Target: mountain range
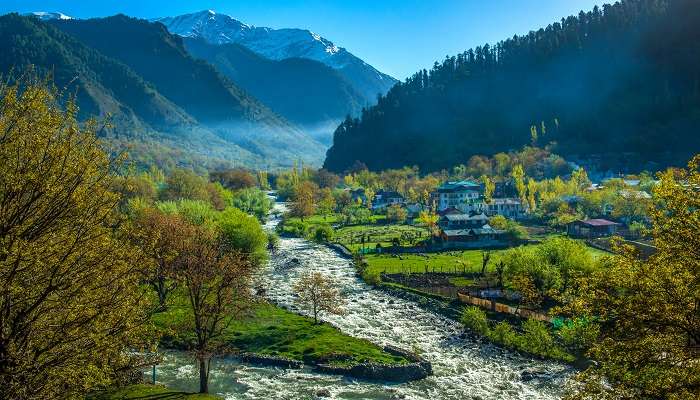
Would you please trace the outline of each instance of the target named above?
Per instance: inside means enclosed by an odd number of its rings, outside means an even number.
[[[357,116],[362,107],[374,105],[378,95],[385,94],[397,81],[393,78],[380,72],[345,49],[309,30],[297,29],[274,29],[247,25],[227,15],[207,10],[174,17],[157,18],[153,20],[164,24],[170,32],[186,38],[186,46],[193,54],[210,62],[256,97],[265,101],[272,109],[311,132],[321,140],[329,141],[334,128],[346,115]]]
[[[161,23],[121,15],[83,20],[73,18],[61,13],[36,12],[23,16],[11,14],[0,17],[0,74],[17,75],[27,67],[42,75],[50,75],[57,86],[75,94],[81,117],[109,115],[113,129],[102,133],[118,147],[128,146],[139,162],[194,166],[242,165],[260,168],[289,167],[297,160],[314,165],[321,164],[325,146],[308,134],[311,129],[327,142],[331,131],[345,115],[357,115],[369,102],[343,72],[351,69],[334,68],[320,61],[302,56],[269,58],[237,43],[214,44],[193,35],[181,36],[171,32]],[[393,83],[393,79],[364,64],[364,68]],[[351,55],[345,55],[355,63],[365,63]],[[377,93],[387,90],[389,86],[380,86]]]
[[[624,0],[554,22],[546,27],[493,44],[486,44],[447,58],[429,70],[418,71],[407,80],[396,85],[372,107],[364,110],[359,118],[349,118],[336,129],[333,146],[328,151],[324,166],[332,171],[344,171],[359,162],[374,170],[416,165],[424,171],[437,171],[468,163],[473,156],[517,150],[527,145],[546,146],[569,159],[584,162],[604,171],[636,171],[684,165],[700,148],[700,12],[697,0]]]

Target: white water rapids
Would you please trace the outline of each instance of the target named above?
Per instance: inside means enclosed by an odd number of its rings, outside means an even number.
[[[323,317],[349,335],[368,339],[380,345],[389,344],[418,352],[432,363],[434,375],[424,380],[401,384],[368,382],[331,375],[318,374],[309,369],[287,370],[279,368],[246,366],[229,359],[218,361],[212,365],[210,392],[221,395],[228,399],[313,399],[321,388],[327,390],[333,399],[558,399],[562,393],[562,387],[572,369],[558,363],[534,360],[463,335],[463,330],[458,323],[421,309],[414,303],[388,295],[367,285],[357,277],[351,263],[327,247],[309,242],[303,239],[283,238],[263,275],[269,298],[276,303],[294,308],[291,284],[302,271],[315,270],[331,275],[340,283],[346,301],[345,316]],[[157,369],[157,381],[175,389],[196,391],[198,387],[198,372],[191,357],[186,354],[171,352]],[[273,218],[265,226],[272,230],[278,221]],[[293,257],[299,260],[298,266],[289,267],[289,262]],[[523,380],[523,372],[528,378]]]

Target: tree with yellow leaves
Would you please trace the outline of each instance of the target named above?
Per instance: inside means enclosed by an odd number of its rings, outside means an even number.
[[[495,189],[495,183],[486,175],[482,175],[481,180],[484,186],[484,199],[486,203],[490,203],[493,197],[493,196]]]
[[[583,384],[574,388],[573,399],[664,399],[675,400],[700,398],[700,233],[700,154],[688,164],[688,170],[660,173],[660,184],[654,188],[654,197],[658,206],[648,210],[653,225],[652,232],[656,253],[645,260],[631,248],[618,244],[618,255],[608,259],[605,267],[586,279],[581,280],[578,291],[572,296],[567,308],[574,315],[594,317],[601,326],[602,339],[594,344],[589,355],[598,363],[577,377]]]
[[[114,383],[129,365],[126,350],[142,347],[141,336],[147,316],[143,291],[139,290],[138,249],[122,238],[128,234],[116,211],[121,198],[111,190],[115,164],[102,149],[95,132],[98,125],[93,121],[81,125],[76,121],[77,107],[69,100],[64,109],[59,105],[64,102],[53,88],[41,81],[27,80],[15,85],[0,84],[0,390],[2,399],[27,399],[83,398],[85,393],[97,387]]]
[[[521,204],[527,204],[527,188],[525,182],[525,174],[522,165],[519,164],[514,166],[511,172],[511,176],[514,182]]]
[[[536,200],[537,184],[535,180],[530,177],[527,182],[527,204],[531,213],[535,211],[536,207]]]
[[[438,232],[437,225],[439,219],[438,215],[432,212],[428,211],[421,211],[419,214],[418,221],[427,227],[431,233],[433,235],[437,236]]]

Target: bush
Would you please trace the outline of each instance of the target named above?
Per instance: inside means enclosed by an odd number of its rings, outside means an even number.
[[[279,237],[276,233],[272,232],[267,234],[267,243],[268,250],[275,251],[279,247],[279,243],[280,241]]]
[[[585,353],[591,346],[599,336],[600,330],[598,325],[582,318],[577,318],[565,324],[564,324],[558,332],[559,336],[566,347],[572,351],[581,354]]]
[[[503,346],[507,348],[513,348],[517,347],[518,341],[518,337],[512,327],[509,323],[505,321],[501,321],[500,323],[496,324],[490,332],[488,336],[490,340]]]
[[[370,271],[369,269],[365,269],[362,273],[362,279],[367,283],[373,286],[375,286],[381,284],[381,277],[379,272],[377,271]]]
[[[465,327],[469,329],[475,333],[485,336],[489,333],[489,327],[487,318],[485,312],[481,309],[475,306],[471,306],[465,308],[462,313],[460,320]]]
[[[314,235],[314,240],[321,242],[329,242],[333,239],[334,235],[334,231],[331,226],[325,225],[320,225],[316,227]]]
[[[548,355],[556,346],[553,338],[549,330],[545,324],[540,321],[533,319],[528,319],[521,325],[524,333],[521,337],[521,349],[529,353],[544,356]]]
[[[309,230],[309,225],[307,222],[296,219],[292,219],[283,222],[280,226],[282,227],[282,232],[289,234],[299,237],[306,237]]]

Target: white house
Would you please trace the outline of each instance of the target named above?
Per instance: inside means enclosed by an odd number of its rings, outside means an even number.
[[[525,209],[518,198],[494,198],[486,205],[486,212],[489,216],[500,215],[514,220],[522,218],[525,214]]]
[[[443,183],[437,190],[431,193],[431,199],[435,205],[438,212],[450,208],[456,208],[466,212],[473,211],[479,211],[479,204],[483,202],[483,189],[481,185],[475,182],[467,180]]]
[[[379,190],[375,195],[372,205],[372,209],[382,209],[388,207],[392,205],[402,205],[406,202],[403,196],[397,192],[393,191],[389,191]]]

